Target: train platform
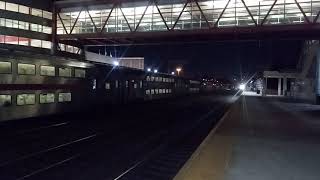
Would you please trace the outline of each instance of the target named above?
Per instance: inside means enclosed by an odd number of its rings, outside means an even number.
[[[230,109],[221,120],[216,128],[212,130],[198,148],[180,170],[173,180],[303,180],[318,180],[320,177],[320,170],[319,166],[320,158],[319,154],[320,150],[320,106],[300,103],[294,103],[282,98],[242,96]]]

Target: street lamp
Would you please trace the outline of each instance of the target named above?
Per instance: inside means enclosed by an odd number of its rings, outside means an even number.
[[[151,68],[147,68],[147,71],[150,72],[151,72]]]
[[[171,72],[172,75],[175,75],[175,72]]]
[[[180,71],[183,69],[179,67],[177,68],[176,69],[178,75],[179,77]]]
[[[158,70],[156,69],[155,68],[154,73],[158,73]]]

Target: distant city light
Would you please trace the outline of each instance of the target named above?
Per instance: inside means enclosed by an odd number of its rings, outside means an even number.
[[[171,72],[172,75],[176,74],[174,73],[176,72]]]
[[[150,72],[151,72],[151,68],[147,68],[147,71]]]
[[[154,73],[158,73],[158,70],[156,69],[155,68]]]
[[[115,66],[119,66],[119,62],[117,61],[113,61],[113,63]]]
[[[240,84],[239,87],[240,90],[245,90],[245,84]]]

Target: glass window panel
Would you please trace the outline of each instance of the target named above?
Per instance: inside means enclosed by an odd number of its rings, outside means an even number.
[[[149,95],[150,95],[150,90],[146,90],[146,94]]]
[[[109,90],[110,88],[111,90],[111,86],[110,83],[105,83],[105,89]]]
[[[31,46],[36,47],[41,47],[42,45],[41,44],[41,40],[33,39],[31,39]]]
[[[12,100],[11,95],[0,95],[0,107],[4,107],[9,106],[12,104]]]
[[[64,67],[66,68],[59,68],[59,76],[66,77],[71,77],[72,75],[72,69],[70,68]]]
[[[7,1],[6,6],[6,10],[11,11],[18,12],[18,5],[17,4],[9,3]]]
[[[19,37],[19,45],[23,45],[28,46],[29,44],[30,39],[27,38]]]
[[[71,102],[71,93],[59,93],[58,101],[61,102]]]
[[[3,74],[9,74],[13,71],[12,70],[11,62],[0,62],[0,73]]]
[[[36,73],[36,66],[32,64],[25,64],[19,63],[18,66],[18,74],[23,75],[35,75]]]
[[[42,48],[51,49],[51,42],[49,41],[42,41]]]
[[[80,69],[76,68],[75,71],[75,77],[80,78],[85,78],[86,74],[86,73],[85,69]]]
[[[5,2],[1,1],[0,2],[0,9],[4,9],[3,10],[5,9]]]
[[[14,36],[5,36],[5,43],[8,44],[18,44],[18,37]]]
[[[52,19],[52,13],[47,11],[43,11],[43,18],[50,19]]]
[[[21,94],[17,95],[17,105],[30,105],[35,104],[35,94]]]
[[[55,76],[55,67],[53,66],[41,66],[40,69],[40,75],[47,76]]]
[[[29,7],[21,5],[19,5],[19,11],[20,13],[29,14]]]
[[[40,94],[40,99],[39,97],[40,103],[41,104],[54,103],[55,101],[55,94],[53,93],[50,93],[46,94]]]
[[[42,10],[38,9],[32,8],[32,15],[42,17]]]

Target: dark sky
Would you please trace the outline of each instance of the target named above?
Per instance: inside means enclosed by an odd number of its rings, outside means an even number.
[[[121,55],[130,57],[135,56],[144,56],[146,66],[151,67],[156,67],[163,72],[168,72],[167,65],[167,61],[182,61],[187,63],[183,67],[185,71],[195,74],[202,75],[207,74],[221,76],[239,75],[241,71],[244,73],[251,73],[264,70],[291,69],[295,69],[300,54],[302,41],[288,41],[290,40],[276,41],[267,40],[269,41],[232,42],[216,42],[196,44],[152,45],[144,45],[125,47],[107,47],[107,53],[112,52],[113,56],[117,51],[117,56]],[[99,51],[104,52],[104,47]]]

